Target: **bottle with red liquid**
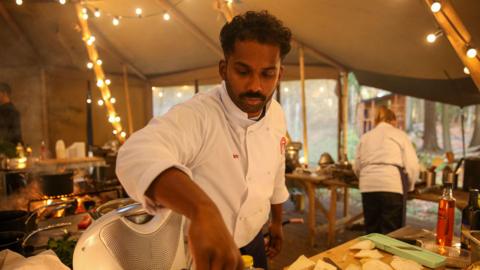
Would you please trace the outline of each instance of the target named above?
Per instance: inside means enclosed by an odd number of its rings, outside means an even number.
[[[442,246],[452,246],[453,233],[455,218],[455,203],[456,201],[452,193],[452,183],[445,183],[442,197],[440,199],[438,208],[437,229],[437,235],[436,239],[437,245]]]

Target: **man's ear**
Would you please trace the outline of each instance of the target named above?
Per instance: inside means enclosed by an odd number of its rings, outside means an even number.
[[[222,59],[222,60],[219,61],[219,75],[223,78],[221,79],[226,80],[226,73],[227,65],[226,61]]]

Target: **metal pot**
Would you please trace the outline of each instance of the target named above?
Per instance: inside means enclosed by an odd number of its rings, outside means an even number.
[[[302,148],[302,143],[298,142],[291,142],[287,144],[286,149],[286,172],[289,173],[294,172],[295,168],[300,167],[299,156],[299,152]]]
[[[318,164],[318,165],[323,166],[330,165],[335,163],[333,159],[329,153],[325,152],[323,153],[322,153],[319,159]]]
[[[41,187],[42,191],[45,196],[56,196],[65,195],[73,193],[73,172],[67,172],[66,173],[54,174],[47,174],[41,175]]]
[[[0,232],[5,231],[17,231],[28,232],[32,231],[36,229],[36,213],[31,214],[26,211],[18,210],[8,210],[4,211],[0,211]]]
[[[23,254],[24,252],[23,253],[22,243],[26,235],[26,233],[21,231],[4,231],[0,232],[0,250],[9,249],[16,252]]]

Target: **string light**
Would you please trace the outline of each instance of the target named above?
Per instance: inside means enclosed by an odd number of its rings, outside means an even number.
[[[84,13],[83,12],[82,17],[84,20],[88,20],[89,16],[88,13]]]
[[[440,11],[442,7],[441,3],[438,1],[432,1],[434,2],[430,5],[432,6],[430,7],[432,12],[435,13]]]
[[[467,57],[471,58],[475,58],[477,55],[477,50],[475,48],[467,47],[467,49],[466,53]]]
[[[101,99],[100,98],[97,102],[97,103],[99,106],[103,106],[104,105],[104,101]]]
[[[120,122],[121,120],[120,116],[116,116],[114,120],[116,121],[114,122]]]
[[[66,0],[59,0],[59,3],[62,5],[66,4]]]
[[[441,30],[437,30],[436,32],[428,34],[426,38],[427,42],[432,43],[434,43],[437,39],[439,37],[443,35],[443,31]]]
[[[141,8],[136,8],[135,10],[135,14],[139,17],[141,17],[143,12]]]
[[[464,67],[463,72],[468,75],[470,74],[470,72],[468,68],[469,67]]]
[[[113,97],[110,98],[110,103],[115,104],[116,103],[116,99]]]
[[[102,79],[98,79],[96,84],[98,88],[99,87],[100,88],[104,86],[104,81]]]
[[[110,79],[106,79],[105,82],[105,83],[107,86],[111,84],[111,80]]]
[[[163,15],[163,19],[166,21],[169,21],[171,18],[170,14],[167,12],[166,11]]]
[[[97,18],[100,18],[101,16],[101,12],[97,7],[94,12],[94,16]]]
[[[91,45],[95,42],[96,38],[94,36],[90,36],[87,40],[87,44],[90,46]]]
[[[87,98],[86,102],[89,104],[91,104],[92,103],[92,99],[91,98]]]
[[[16,4],[20,6],[21,5],[23,4],[23,0],[16,0]]]
[[[118,134],[118,131],[117,130],[113,130],[113,134],[116,135]]]
[[[118,26],[120,22],[120,21],[119,17],[115,17],[112,19],[112,23],[114,26]]]
[[[126,132],[122,131],[120,134],[121,137],[124,138],[126,137]]]
[[[93,63],[89,61],[87,64],[87,68],[90,69],[92,69],[94,65]]]
[[[103,64],[103,63],[101,59],[97,59],[96,62],[97,65],[100,66]]]
[[[285,87],[284,90],[285,93],[288,93],[289,92],[289,88]]]
[[[179,98],[182,97],[182,93],[180,92],[178,92],[176,96]]]
[[[108,119],[109,122],[111,123],[115,122],[115,116],[114,115],[110,115]]]
[[[159,92],[158,95],[161,99],[163,96],[163,92]]]

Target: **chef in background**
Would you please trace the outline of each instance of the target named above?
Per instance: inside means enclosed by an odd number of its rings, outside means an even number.
[[[407,134],[396,127],[396,116],[388,107],[383,106],[378,109],[375,119],[375,128],[362,136],[360,142],[357,146],[354,169],[359,178],[360,192],[361,190],[366,233],[379,233],[386,234],[404,226],[406,221],[406,201],[408,191],[414,190],[414,185],[419,173],[419,162],[414,148]]]

